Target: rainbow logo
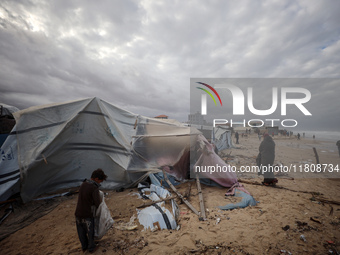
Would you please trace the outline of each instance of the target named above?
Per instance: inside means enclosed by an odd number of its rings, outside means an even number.
[[[201,82],[197,82],[197,83],[205,86],[210,89],[210,90],[214,92],[214,93],[218,98],[221,105],[222,107],[222,102],[220,97],[216,90],[211,86],[207,84]],[[211,92],[210,92],[206,89],[199,87],[197,87],[197,88],[202,90],[206,92],[213,100],[215,104],[216,105],[217,105],[216,101],[214,97]]]

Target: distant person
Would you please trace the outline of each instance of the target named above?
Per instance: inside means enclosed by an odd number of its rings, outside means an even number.
[[[315,139],[315,135],[313,135],[313,139]]]
[[[237,131],[235,134],[236,142],[236,144],[239,144],[239,134]]]
[[[297,139],[300,140],[300,134],[298,132],[297,137]]]
[[[85,179],[81,185],[79,189],[79,193],[77,205],[75,213],[77,231],[79,239],[80,240],[83,252],[87,250],[91,253],[95,250],[96,246],[94,240],[94,214],[93,207],[97,208],[102,203],[99,191],[100,183],[106,180],[107,177],[102,169],[98,169],[93,172],[91,176],[91,180]]]
[[[261,140],[261,133],[259,131],[258,136],[260,142]]]
[[[263,184],[269,186],[267,185],[272,185],[277,183],[279,181],[275,178],[273,170],[269,168],[273,166],[275,157],[275,143],[272,138],[268,133],[264,133],[263,138],[264,138],[259,147],[259,153],[256,160],[258,165],[260,169],[259,175],[264,175],[264,179]]]
[[[339,158],[340,156],[340,140],[338,140],[336,144],[338,148],[339,154]]]

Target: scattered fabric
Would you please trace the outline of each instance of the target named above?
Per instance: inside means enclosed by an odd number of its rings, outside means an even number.
[[[161,187],[170,188],[170,187],[166,181],[165,182],[164,176],[162,172],[158,172],[160,173],[154,173],[149,175],[149,177],[151,181],[151,183],[157,186]],[[169,174],[167,174],[167,176],[170,182],[175,186],[180,184],[182,182],[177,181],[175,177]]]
[[[239,208],[244,208],[248,206],[255,206],[257,203],[255,199],[249,194],[238,189],[235,189],[234,197],[242,197],[242,200],[238,203],[228,204],[224,206],[217,207],[223,210],[231,210]]]
[[[169,229],[176,229],[177,226],[176,217],[179,213],[178,204],[172,199],[170,203],[171,205],[170,207],[166,208],[165,202],[156,203],[152,205],[141,210],[137,210],[138,219],[141,225],[146,229],[150,228],[153,232],[154,230]],[[142,196],[153,201],[157,201],[165,198],[171,195],[169,191],[157,185],[151,184],[149,188],[147,187],[141,189]]]

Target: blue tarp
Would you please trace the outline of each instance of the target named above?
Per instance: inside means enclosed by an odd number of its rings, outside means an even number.
[[[223,210],[231,210],[239,208],[244,208],[248,206],[255,206],[257,203],[255,199],[250,195],[244,192],[239,190],[240,189],[235,189],[235,197],[242,197],[242,200],[238,203],[232,204],[228,204],[224,206],[217,207]]]

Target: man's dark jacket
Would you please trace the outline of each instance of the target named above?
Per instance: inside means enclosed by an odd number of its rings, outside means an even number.
[[[85,180],[80,187],[79,192],[78,201],[75,213],[75,216],[79,218],[92,218],[94,217],[93,212],[91,206],[95,206],[97,209],[101,202],[101,200],[99,192],[99,187],[100,185],[95,182],[91,180]]]
[[[260,164],[263,166],[273,165],[275,157],[275,143],[272,138],[273,137],[268,136],[265,136],[263,141],[261,143],[259,149],[259,153],[258,158],[260,158],[260,160],[258,159],[256,160],[259,160],[258,165]]]

